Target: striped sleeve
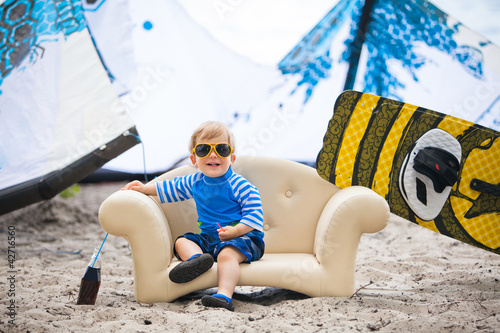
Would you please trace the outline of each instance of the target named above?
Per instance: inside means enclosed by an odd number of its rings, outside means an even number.
[[[202,174],[197,172],[196,174],[192,174],[175,178],[171,180],[167,180],[161,181],[156,183],[156,188],[157,194],[161,203],[183,201],[192,198],[192,187],[194,183],[201,178]]]
[[[263,231],[263,213],[260,195],[256,187],[240,175],[235,174],[230,178],[230,183],[233,189],[236,198],[242,208],[242,217],[240,222],[259,231]]]

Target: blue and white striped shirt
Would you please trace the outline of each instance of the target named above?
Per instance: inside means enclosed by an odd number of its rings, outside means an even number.
[[[196,204],[199,221],[201,222],[200,227],[203,232],[215,233],[218,228],[217,222],[223,227],[228,225],[232,225],[236,222],[242,223],[261,232],[263,231],[263,213],[260,195],[256,187],[240,175],[234,173],[230,167],[224,176],[214,178],[208,177],[201,172],[185,176],[177,177],[172,180],[161,181],[156,183],[156,191],[161,203],[181,201],[193,198]]]

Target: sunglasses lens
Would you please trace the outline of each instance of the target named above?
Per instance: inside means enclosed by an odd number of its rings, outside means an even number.
[[[195,152],[197,156],[201,158],[205,157],[209,154],[211,150],[211,146],[207,144],[200,144],[195,147]]]
[[[222,157],[228,157],[231,153],[231,146],[228,144],[219,144],[215,146],[217,153]]]

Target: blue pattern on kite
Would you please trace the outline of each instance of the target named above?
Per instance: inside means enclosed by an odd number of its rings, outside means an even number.
[[[80,0],[7,0],[0,7],[0,87],[5,77],[6,77],[28,57],[31,63],[35,63],[37,59],[42,58],[45,48],[41,45],[45,42],[58,41],[61,33],[66,37],[73,33],[81,31],[87,27],[83,14]]]
[[[478,47],[457,44],[453,36],[462,28],[460,23],[451,26],[447,24],[447,14],[425,0],[400,1],[396,0],[374,0],[371,16],[364,44],[368,53],[367,66],[363,91],[381,96],[398,99],[397,90],[404,87],[403,83],[389,71],[387,62],[398,61],[411,75],[414,81],[418,82],[418,69],[431,60],[418,53],[417,47],[418,43],[423,43],[449,55],[461,63],[468,73],[479,79],[483,78],[483,54],[479,48],[489,44],[484,43]],[[319,82],[330,75],[333,61],[329,53],[333,39],[338,32],[342,23],[347,19],[351,19],[351,33],[344,43],[346,48],[339,61],[348,61],[351,54],[350,49],[355,43],[364,0],[342,0],[306,35],[278,65],[283,75],[300,75],[296,88],[291,93],[295,93],[300,86],[306,85],[304,104],[309,100]]]
[[[332,41],[344,22],[350,17],[355,6],[355,1],[347,0],[341,0],[280,62],[278,66],[283,75],[290,74],[297,74],[303,78],[297,83],[297,87],[291,93],[295,93],[296,89],[303,85],[307,86],[306,90],[304,104],[306,103],[311,96],[316,85],[323,79],[327,78],[332,67],[332,60],[330,56],[330,50]]]
[[[483,56],[479,49],[465,45],[459,46],[453,38],[460,28],[462,24],[456,24],[450,27],[447,24],[448,15],[440,10],[431,3],[424,0],[414,0],[410,2],[400,2],[394,1],[375,1],[372,12],[370,23],[367,30],[365,43],[368,52],[367,69],[364,79],[365,83],[364,91],[391,98],[401,99],[397,94],[397,89],[406,87],[387,69],[387,62],[396,60],[411,74],[415,82],[419,81],[417,72],[420,67],[431,60],[419,54],[417,48],[419,43],[423,43],[449,55],[460,62],[469,73],[479,79],[483,76],[482,66]]]

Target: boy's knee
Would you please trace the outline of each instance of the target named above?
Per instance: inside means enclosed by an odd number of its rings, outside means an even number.
[[[174,245],[183,244],[194,244],[198,245],[197,243],[192,240],[191,240],[188,238],[183,236],[179,236],[175,241]]]
[[[181,249],[182,248],[190,248],[192,249],[196,247],[197,250],[199,247],[199,245],[195,242],[185,237],[181,236],[175,240],[174,244],[174,248],[177,250]]]
[[[232,246],[225,246],[225,247],[221,249],[217,257],[217,261],[219,262],[229,260],[233,260],[235,259],[241,262],[246,259],[246,257],[241,251],[236,248]]]

